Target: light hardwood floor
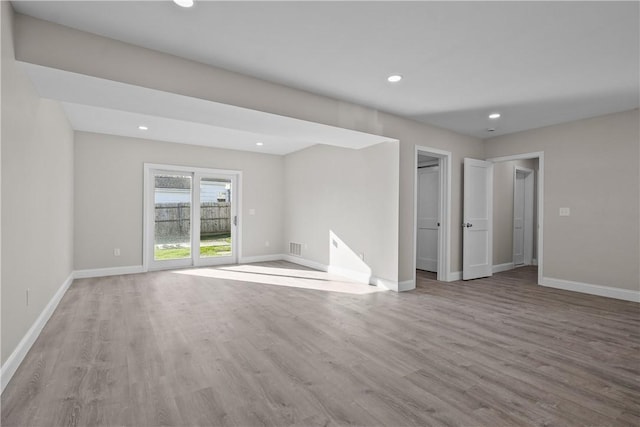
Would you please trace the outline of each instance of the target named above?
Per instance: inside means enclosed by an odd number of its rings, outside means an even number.
[[[75,280],[2,396],[2,426],[115,425],[145,426],[168,425],[252,425],[475,426],[640,426],[640,308],[638,304],[535,286],[535,268],[522,268],[469,282],[441,283],[420,272],[417,290],[404,293],[378,292],[364,285],[343,284],[321,273],[283,262],[242,266]],[[332,288],[326,291],[306,288]]]

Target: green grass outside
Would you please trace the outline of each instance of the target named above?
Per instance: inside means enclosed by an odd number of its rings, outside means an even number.
[[[174,248],[161,248],[155,247],[154,256],[156,260],[179,259],[191,257],[191,252],[190,248]],[[200,251],[201,257],[208,257],[226,255],[231,253],[231,247],[230,238],[216,240],[219,242],[223,241],[227,244],[221,245],[209,245],[201,246]]]

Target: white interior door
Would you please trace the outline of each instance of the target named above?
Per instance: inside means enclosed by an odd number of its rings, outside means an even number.
[[[493,234],[492,230],[493,202],[493,163],[469,158],[464,158],[464,174],[463,221],[463,280],[492,276],[492,242]]]
[[[525,176],[521,171],[515,170],[514,193],[514,207],[513,230],[513,260],[514,266],[523,265],[525,264],[525,257],[524,253],[525,217]]]
[[[439,227],[440,197],[439,193],[440,183],[439,181],[440,169],[438,165],[420,167],[418,174],[417,241],[416,268],[422,270],[437,272],[438,262],[439,232]]]
[[[514,208],[513,231],[513,261],[515,266],[524,265],[531,265],[533,261],[533,244],[534,208],[534,175],[533,170],[517,167],[514,174]]]

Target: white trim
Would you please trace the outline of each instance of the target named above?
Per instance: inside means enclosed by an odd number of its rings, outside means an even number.
[[[536,266],[538,265],[538,261],[537,258],[533,258],[532,261],[532,265]]]
[[[369,283],[370,285],[378,287],[382,289],[398,292],[399,292],[399,286],[398,282],[392,281],[385,279],[378,278],[374,276],[372,276]]]
[[[439,158],[438,163],[440,167],[440,222],[438,254],[438,265],[437,280],[444,281],[451,281],[450,274],[450,252],[451,230],[451,184],[452,154],[451,152],[424,146],[416,145],[414,150],[413,209],[413,247],[412,251],[413,263],[413,277],[414,289],[417,278],[416,266],[417,264],[417,204],[418,196],[417,192],[418,172],[418,157],[420,153]]]
[[[454,281],[458,281],[462,280],[462,271],[456,271],[450,273],[449,278],[451,280],[447,280],[450,282]]]
[[[605,297],[612,298],[640,303],[640,291],[629,290],[599,285],[585,283],[566,280],[547,277],[543,277],[541,285],[548,287],[594,295]]]
[[[56,292],[14,350],[0,369],[0,393],[2,393],[22,362],[56,308],[74,279],[74,272],[71,272],[64,282]]]
[[[510,263],[506,263],[495,265],[493,265],[492,268],[493,273],[497,273],[506,271],[511,270],[515,268],[513,262],[508,262]]]
[[[415,289],[416,287],[416,282],[413,280],[408,280],[406,281],[402,281],[397,283],[397,289],[393,289],[391,290],[396,290],[398,292],[403,292]]]
[[[135,274],[142,273],[146,271],[143,265],[135,265],[133,266],[126,266],[103,268],[94,269],[76,270],[74,273],[74,278],[78,279],[80,278],[84,278],[103,277],[117,275]]]
[[[544,247],[544,206],[545,202],[544,195],[544,151],[534,152],[491,158],[486,160],[494,163],[499,162],[516,160],[533,159],[538,158],[537,189],[538,189],[537,198],[537,225],[538,229],[537,236],[537,250],[538,280],[538,284],[542,285],[544,277],[543,273],[544,271],[544,259],[543,255]]]
[[[267,255],[249,256],[240,258],[239,261],[240,264],[256,263],[260,262],[279,261],[284,260],[284,254],[270,254],[272,255]]]
[[[365,284],[369,285],[372,278],[370,274],[340,267],[329,265],[326,270],[330,274],[341,276],[359,283]]]
[[[317,270],[327,272],[329,267],[320,263],[303,258],[286,254],[284,254],[282,260],[308,267]]]
[[[401,286],[398,282],[380,278],[364,273],[339,267],[325,265],[317,262],[300,257],[284,254],[279,259],[317,270],[326,272],[347,278],[363,284],[373,285],[384,289],[399,292],[416,288],[414,282],[411,280],[403,282]]]

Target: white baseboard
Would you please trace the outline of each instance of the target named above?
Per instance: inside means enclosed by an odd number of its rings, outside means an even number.
[[[372,278],[370,274],[335,266],[327,266],[326,271],[330,274],[341,276],[348,279],[352,280],[356,282],[369,285]]]
[[[118,275],[143,273],[145,268],[141,265],[137,266],[124,266],[120,267],[100,268],[96,269],[76,270],[74,273],[74,277],[78,279],[81,278],[85,278],[102,277]]]
[[[43,328],[51,316],[74,279],[73,271],[67,278],[56,292],[40,314],[25,335],[0,369],[0,393],[2,393],[9,382],[22,362],[24,358],[38,337]]]
[[[396,290],[398,292],[402,292],[412,290],[416,288],[416,284],[414,280],[412,279],[410,280],[402,281],[397,283],[397,289],[393,289],[391,290]]]
[[[307,259],[287,254],[273,254],[258,256],[242,257],[239,262],[242,263],[251,263],[273,261],[286,261],[317,270],[327,272],[353,280],[360,283],[378,286],[384,289],[399,291],[411,290],[415,288],[415,284],[412,280],[404,282],[400,285],[398,282],[385,279],[378,278],[365,273],[333,266],[329,266]],[[85,278],[102,277],[115,275],[140,273],[145,272],[143,266],[128,266],[124,267],[120,267],[80,270],[76,271],[74,277],[77,278]]]
[[[495,265],[492,266],[492,271],[493,273],[497,273],[506,271],[511,270],[515,268],[513,262],[509,262],[511,263],[506,263]]]
[[[399,282],[380,278],[373,276],[370,277],[369,284],[378,287],[382,289],[389,290],[397,292],[414,289],[415,287],[408,288],[406,284],[405,287],[407,289],[401,289]],[[412,283],[414,281],[409,281]]]
[[[456,271],[454,272],[450,272],[449,274],[448,281],[457,281],[462,280],[462,272],[460,271]]]
[[[590,284],[553,278],[543,276],[541,284],[544,286],[583,293],[618,299],[635,302],[640,302],[640,291],[622,289],[599,285]]]
[[[239,263],[252,263],[263,262],[276,261],[280,261],[284,259],[284,254],[272,254],[268,255],[250,256],[242,257],[239,259]]]
[[[328,272],[328,266],[320,263],[303,258],[286,254],[283,254],[281,260],[287,261],[292,263],[297,264],[304,266],[321,271]]]
[[[308,267],[317,270],[326,272],[344,277],[355,281],[359,283],[374,285],[383,289],[395,291],[397,292],[414,289],[415,287],[413,280],[405,282],[404,281],[402,287],[398,282],[380,278],[364,273],[338,267],[325,265],[320,263],[303,258],[286,254],[282,254],[280,259],[286,261]]]

